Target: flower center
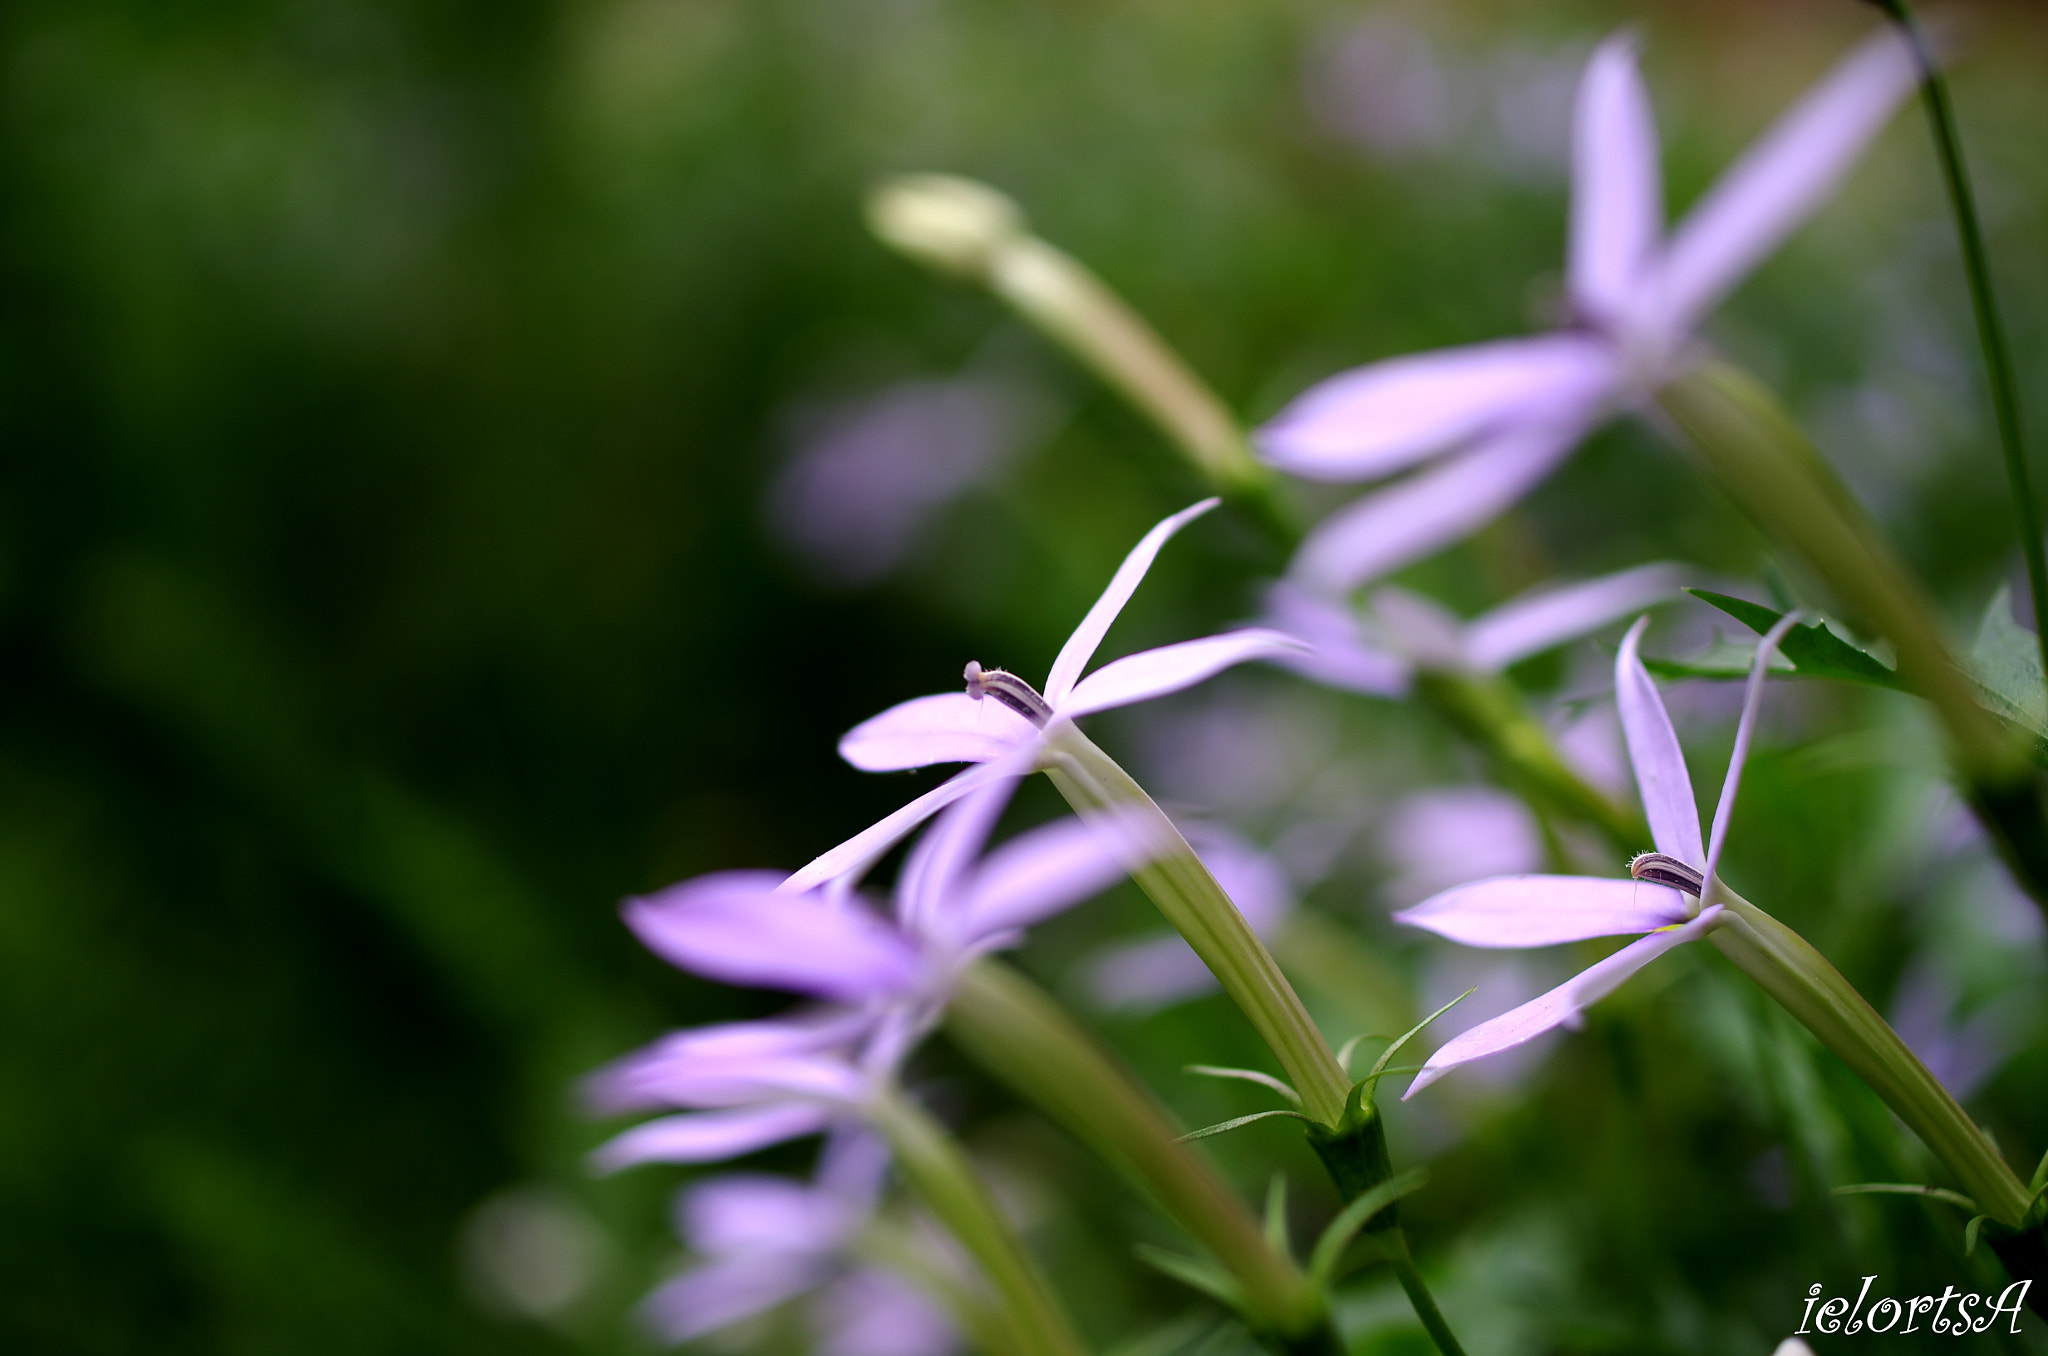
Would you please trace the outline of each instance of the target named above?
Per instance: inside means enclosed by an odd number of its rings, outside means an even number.
[[[986,697],[993,698],[1040,728],[1044,728],[1053,717],[1054,711],[1037,690],[1020,677],[1001,669],[984,670],[978,662],[970,661],[964,671],[967,695],[978,701]]]
[[[1678,859],[1658,852],[1644,852],[1631,859],[1629,868],[1632,878],[1672,887],[1697,898],[1702,894],[1704,879],[1701,873]]]

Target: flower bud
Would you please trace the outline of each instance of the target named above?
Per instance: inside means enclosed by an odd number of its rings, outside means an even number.
[[[871,192],[865,209],[870,229],[888,245],[931,267],[965,279],[987,281],[998,252],[1025,236],[1025,221],[1015,202],[991,187],[969,179],[938,174],[917,174],[890,179]]]

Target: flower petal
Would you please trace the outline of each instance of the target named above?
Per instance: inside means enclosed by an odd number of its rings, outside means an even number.
[[[1291,583],[1275,584],[1267,593],[1265,619],[1278,629],[1301,639],[1313,648],[1303,652],[1274,654],[1269,660],[1326,686],[1383,697],[1405,696],[1413,679],[1413,667],[1407,660],[1368,641],[1349,605],[1316,595]]]
[[[800,868],[778,887],[785,893],[803,892],[842,878],[858,878],[921,823],[955,801],[990,782],[1030,772],[1036,755],[1035,743],[1016,750],[999,760],[970,767]]]
[[[718,1161],[824,1129],[833,1112],[820,1104],[783,1103],[766,1106],[679,1114],[649,1121],[619,1135],[592,1153],[594,1169],[605,1174],[640,1164],[655,1162],[686,1163]]]
[[[1123,876],[1135,845],[1118,843],[1118,827],[1101,819],[1088,823],[1068,818],[1021,833],[986,856],[977,875],[970,898],[961,902],[965,916],[960,941],[964,944],[999,933],[1029,926],[1100,892]]]
[[[1629,629],[1616,660],[1616,698],[1628,749],[1655,849],[1701,870],[1705,860],[1697,807],[1689,774],[1668,714],[1638,655],[1638,644],[1648,621],[1646,616]]]
[[[946,1314],[903,1278],[874,1267],[861,1267],[851,1270],[819,1295],[813,1306],[817,1356],[949,1356],[961,1347],[960,1335]]]
[[[1456,1036],[1433,1054],[1402,1097],[1405,1101],[1459,1065],[1517,1046],[1569,1022],[1585,1007],[1612,992],[1639,970],[1672,948],[1699,937],[1717,923],[1722,909],[1715,905],[1688,924],[1644,936],[1535,1000]]]
[[[1171,516],[1154,526],[1127,556],[1105,590],[1059,652],[1051,668],[1042,695],[1054,708],[1061,708],[1106,633],[1145,576],[1163,545],[1182,527],[1217,506],[1221,499],[1209,498]]]
[[[1663,324],[1672,335],[1688,332],[1709,309],[1827,197],[1868,142],[1881,130],[1898,104],[1917,84],[1917,72],[1906,41],[1888,23],[1833,69],[1827,78],[1788,112],[1724,175],[1675,232],[1660,269],[1659,294]]]
[[[830,1192],[779,1175],[755,1173],[727,1173],[694,1183],[682,1195],[678,1209],[682,1237],[694,1252],[709,1255],[772,1251],[792,1254],[827,1253],[836,1248],[860,1215],[847,1201]]]
[[[1103,1008],[1147,1012],[1213,991],[1218,984],[1210,970],[1180,936],[1171,933],[1105,948],[1087,965],[1087,986],[1096,1003]]]
[[[1677,589],[1685,571],[1674,563],[1650,564],[1579,583],[1541,588],[1517,597],[1474,620],[1467,629],[1465,650],[1472,667],[1493,673],[1670,597]]]
[[[1060,708],[1060,716],[1077,717],[1171,693],[1199,683],[1225,669],[1251,660],[1304,651],[1304,641],[1282,632],[1259,628],[1249,628],[1142,651],[1113,661],[1082,680]]]
[[[812,1254],[758,1253],[695,1266],[667,1280],[644,1299],[639,1309],[644,1322],[666,1341],[680,1343],[749,1318],[820,1284],[830,1274],[827,1259]]]
[[[1803,619],[1801,612],[1795,609],[1779,619],[1760,639],[1746,686],[1744,701],[1726,775],[1712,825],[1703,875],[1710,880],[1714,877],[1732,815],[1770,663],[1784,635]]]
[[[1473,450],[1357,500],[1319,523],[1299,547],[1289,567],[1290,578],[1311,591],[1331,595],[1347,594],[1361,584],[1425,556],[1465,536],[1499,515],[1542,479],[1574,448],[1592,421],[1595,411],[1590,403],[1569,415],[1537,425],[1514,425]]]
[[[1573,194],[1568,276],[1573,303],[1589,317],[1611,321],[1635,305],[1662,226],[1662,194],[1656,126],[1637,65],[1635,36],[1624,33],[1610,38],[1596,50],[1580,83],[1574,122]]]
[[[898,923],[912,936],[931,937],[937,920],[964,912],[972,883],[971,865],[1017,786],[1016,779],[1004,779],[969,795],[948,809],[920,840],[905,859],[896,887]]]
[[[762,1021],[727,1023],[676,1032],[616,1060],[585,1076],[580,1093],[592,1115],[610,1115],[684,1104],[701,1104],[699,1075],[713,1069],[723,1078],[736,1068],[771,1072],[793,1059],[818,1056],[833,1049],[849,1047],[873,1025],[871,1016],[842,1009]],[[752,1090],[738,1100],[757,1100],[762,1084],[755,1078]]]
[[[1393,474],[1438,453],[1556,410],[1561,405],[1595,402],[1614,382],[1615,360],[1605,341],[1586,335],[1563,333],[1498,341],[1393,358],[1344,372],[1308,389],[1255,435],[1262,458],[1283,470],[1310,479],[1342,481],[1371,479]]]
[[[993,761],[1037,736],[1032,723],[997,701],[977,700],[962,691],[922,697],[903,702],[857,725],[840,739],[838,751],[844,760],[863,771],[896,771],[942,763]]]
[[[1690,912],[1684,896],[1674,888],[1630,879],[1524,875],[1482,880],[1442,892],[1414,907],[1391,915],[1395,921],[1422,928],[1466,945],[1484,947],[1536,947],[1610,936],[1639,934],[1687,921]]]
[[[736,872],[699,877],[652,896],[629,900],[623,910],[627,925],[651,951],[685,970],[732,984],[785,989],[847,1002],[903,990],[919,976],[919,958],[895,931],[854,902],[836,903],[814,893],[783,893],[768,873]]]

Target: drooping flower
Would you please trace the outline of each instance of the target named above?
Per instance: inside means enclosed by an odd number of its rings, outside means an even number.
[[[1581,81],[1576,105],[1567,288],[1574,323],[1556,332],[1391,359],[1342,373],[1308,390],[1258,434],[1265,459],[1294,475],[1337,481],[1377,479],[1431,463],[1423,470],[1332,515],[1302,543],[1291,576],[1316,593],[1338,594],[1456,540],[1491,520],[1547,475],[1594,426],[1683,371],[1695,328],[1707,311],[1821,203],[1916,81],[1906,44],[1888,29],[1859,48],[1776,124],[1716,185],[1667,239],[1662,236],[1662,192],[1654,123],[1629,36],[1612,37],[1595,52]]]
[[[592,1075],[586,1090],[595,1109],[610,1113],[663,1108],[679,1110],[627,1131],[596,1152],[604,1170],[652,1161],[697,1162],[721,1159],[858,1119],[869,1096],[892,1084],[902,1061],[942,1015],[962,966],[992,950],[1015,944],[1030,925],[1101,891],[1146,853],[1137,829],[1111,817],[1086,824],[1072,818],[1031,829],[983,855],[981,849],[1016,784],[1008,778],[953,806],[921,839],[898,875],[893,918],[883,918],[843,887],[790,893],[775,872],[723,872],[695,878],[626,905],[625,920],[650,950],[686,971],[725,982],[789,991],[824,1001],[821,1007],[776,1019],[678,1032]]]
[[[1423,596],[1390,584],[1371,591],[1365,616],[1345,602],[1282,581],[1268,595],[1267,621],[1279,630],[1299,637],[1314,648],[1275,655],[1272,661],[1331,687],[1385,697],[1405,697],[1417,671],[1427,669],[1492,674],[1651,605],[1674,593],[1682,574],[1679,566],[1659,562],[1584,581],[1540,586],[1513,598],[1467,623]]]
[[[1083,679],[1082,672],[1166,542],[1182,527],[1220,503],[1212,497],[1166,519],[1149,531],[1122,563],[1107,588],[1057,654],[1042,693],[1014,674],[967,665],[967,689],[904,701],[857,726],[841,739],[839,751],[848,762],[865,771],[895,771],[961,761],[975,765],[805,866],[785,881],[784,890],[804,890],[865,871],[916,825],[979,786],[1036,769],[1047,737],[1063,722],[1181,690],[1236,664],[1302,648],[1302,641],[1268,629],[1250,628],[1159,647],[1111,661]]]
[[[1765,635],[1756,652],[1731,758],[1708,841],[1703,846],[1690,777],[1666,710],[1637,652],[1647,619],[1639,620],[1625,638],[1616,662],[1617,704],[1656,851],[1635,859],[1629,879],[1531,875],[1490,878],[1445,891],[1393,917],[1467,945],[1485,947],[1534,947],[1640,933],[1639,939],[1535,1000],[1453,1037],[1431,1056],[1404,1096],[1412,1096],[1458,1065],[1522,1044],[1547,1031],[1575,1023],[1579,1013],[1662,954],[1713,929],[1724,908],[1713,901],[1718,866],[1771,656],[1798,614],[1793,612]]]
[[[849,1253],[869,1224],[879,1203],[889,1161],[885,1144],[857,1129],[836,1135],[825,1147],[814,1181],[808,1184],[773,1175],[742,1173],[720,1175],[691,1185],[678,1199],[678,1233],[700,1260],[659,1285],[639,1306],[647,1325],[670,1342],[684,1342],[753,1317],[807,1293],[816,1350],[829,1356],[939,1356],[958,1347],[957,1333],[946,1316],[900,1276],[853,1260]]]

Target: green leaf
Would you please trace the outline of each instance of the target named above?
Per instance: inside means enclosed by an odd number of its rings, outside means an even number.
[[[1232,1079],[1254,1082],[1278,1092],[1296,1106],[1301,1106],[1301,1097],[1290,1085],[1271,1075],[1255,1070],[1221,1066],[1189,1065],[1184,1067],[1184,1072],[1203,1076]]]
[[[1392,1057],[1410,1040],[1435,1020],[1476,991],[1476,985],[1449,1001],[1390,1044],[1377,1060],[1365,1081],[1372,1081],[1386,1073]]]
[[[1899,1194],[1920,1196],[1940,1200],[1968,1211],[1974,1211],[1978,1208],[1976,1202],[1968,1196],[1947,1189],[1917,1184],[1889,1183],[1864,1183],[1833,1187],[1830,1195],[1840,1196],[1856,1194]]]
[[[1428,1179],[1427,1169],[1417,1167],[1379,1184],[1353,1201],[1331,1221],[1317,1241],[1308,1268],[1308,1278],[1318,1290],[1326,1288],[1344,1251],[1370,1220],[1397,1200],[1425,1185]]]
[[[1349,1038],[1338,1050],[1335,1055],[1338,1064],[1348,1075],[1350,1060],[1359,1044],[1370,1039],[1385,1039],[1387,1038],[1364,1033]]]
[[[1985,1215],[1978,1215],[1970,1219],[1966,1226],[1965,1235],[1965,1257],[1973,1255],[1979,1240],[1981,1229],[1989,1217]]]
[[[1273,1109],[1242,1116],[1193,1131],[1178,1137],[1175,1142],[1188,1142],[1222,1134],[1253,1122],[1275,1117],[1288,1117],[1303,1121],[1312,1125],[1317,1123],[1309,1117],[1291,1110]]]
[[[1912,691],[1893,668],[1831,633],[1823,621],[1792,628],[1783,638],[1778,650],[1792,665],[1796,676],[1828,678],[1861,683],[1897,691]],[[1761,635],[1782,619],[1784,613],[1756,603],[1702,589],[1686,590]],[[1746,666],[1739,674],[1719,674],[1698,676],[1747,676]]]
[[[1277,1256],[1291,1259],[1292,1255],[1289,1240],[1287,1222],[1287,1180],[1284,1172],[1275,1172],[1270,1180],[1265,1203],[1264,1229],[1268,1245]]]
[[[1241,1312],[1246,1308],[1243,1291],[1234,1279],[1207,1261],[1162,1249],[1148,1244],[1139,1243],[1134,1250],[1141,1260],[1167,1275],[1217,1300],[1234,1311]]]
[[[2001,586],[1986,609],[1973,648],[1965,662],[1978,690],[1980,704],[2039,737],[2048,737],[2048,689],[2044,687],[2038,643],[2034,635],[2020,626],[2012,615],[2009,586]]]

